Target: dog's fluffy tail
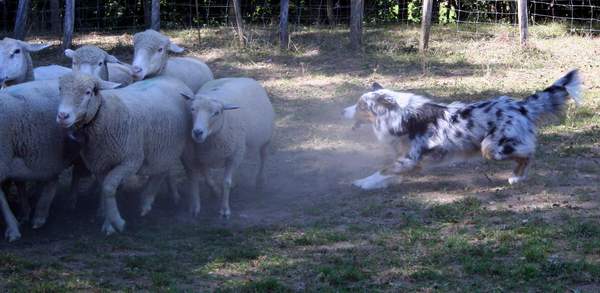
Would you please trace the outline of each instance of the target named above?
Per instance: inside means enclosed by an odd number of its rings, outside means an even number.
[[[573,99],[578,106],[580,104],[582,91],[581,86],[581,78],[577,69],[576,69],[569,72],[558,80],[551,86],[526,98],[524,102],[526,107],[532,118],[538,118],[544,115],[551,114],[559,114],[564,108],[564,106],[569,97]]]

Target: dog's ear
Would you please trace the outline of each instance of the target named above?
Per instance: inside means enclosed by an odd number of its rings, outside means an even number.
[[[398,105],[396,101],[393,97],[386,95],[379,95],[376,100],[376,103],[383,106],[388,109],[393,109],[397,107]]]
[[[384,89],[384,87],[380,84],[376,82],[374,82],[371,87],[372,89],[372,91],[381,90],[379,89]]]

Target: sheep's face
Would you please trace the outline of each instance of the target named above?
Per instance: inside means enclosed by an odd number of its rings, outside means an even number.
[[[116,88],[119,84],[104,81],[92,76],[82,74],[72,73],[61,77],[59,80],[59,89],[61,98],[61,102],[58,109],[57,118],[57,122],[61,127],[68,128],[83,120],[85,117],[94,116],[100,99],[99,90]]]
[[[198,95],[189,101],[189,105],[192,115],[193,120],[192,137],[197,143],[202,143],[211,135],[217,132],[222,128],[224,119],[224,111],[238,108],[237,106],[227,105],[224,104],[220,101]]]
[[[84,46],[74,51],[69,49],[65,50],[65,55],[72,59],[72,72],[90,75],[107,81],[109,78],[107,63],[119,63],[119,60],[115,57],[107,53],[103,50],[95,46]]]
[[[48,47],[50,45],[33,44],[9,38],[0,39],[0,86],[12,81],[19,82],[23,82],[26,80],[28,72],[31,68],[31,58],[28,52],[35,52]]]
[[[134,35],[134,56],[131,69],[134,80],[141,80],[149,76],[160,74],[166,65],[169,56],[167,51],[178,53],[182,53],[184,49],[172,43],[169,38],[153,30],[146,30],[146,31],[138,33]]]

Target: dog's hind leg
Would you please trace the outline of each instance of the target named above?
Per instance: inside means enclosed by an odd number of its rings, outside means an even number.
[[[517,157],[513,159],[517,162],[517,165],[514,170],[513,172],[513,176],[508,179],[509,184],[513,185],[518,183],[521,182],[527,178],[528,171],[531,164],[532,158],[528,157]]]

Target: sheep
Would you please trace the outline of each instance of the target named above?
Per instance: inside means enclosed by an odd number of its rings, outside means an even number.
[[[51,203],[55,194],[58,181],[58,176],[63,170],[71,165],[78,155],[77,145],[67,138],[55,122],[56,110],[60,101],[58,86],[58,81],[34,81],[8,87],[4,90],[0,90],[0,139],[2,143],[0,147],[0,183],[4,183],[8,180],[14,180],[18,182],[29,181],[43,181],[42,193],[36,207],[32,227],[37,228],[45,223]],[[4,237],[11,242],[19,239],[21,235],[15,218],[7,203],[4,192],[0,188],[0,205],[7,227]]]
[[[70,68],[58,65],[48,65],[46,66],[42,66],[36,67],[33,69],[34,75],[34,80],[44,80],[57,79],[61,76],[67,74],[71,72]]]
[[[30,52],[37,52],[50,46],[46,44],[32,44],[22,41],[9,38],[5,38],[0,41],[0,87],[4,87],[25,82],[34,80],[34,74]]]
[[[88,45],[79,48],[76,50],[66,49],[64,54],[72,60],[72,67],[73,71],[91,75],[107,81],[119,83],[123,86],[130,85],[133,81],[130,68],[120,62],[117,58],[103,50],[95,46]]]
[[[223,183],[222,202],[220,211],[221,217],[228,218],[231,214],[229,202],[229,196],[232,185],[233,172],[238,168],[246,153],[258,152],[259,158],[256,185],[262,187],[264,180],[264,165],[274,126],[275,113],[265,89],[255,80],[248,78],[224,78],[211,81],[205,84],[195,96],[181,94],[189,100],[188,107],[192,114],[193,120],[192,140],[196,142],[186,146],[182,160],[190,181],[190,193],[192,197],[190,211],[195,217],[200,211],[199,182],[203,175],[212,192],[216,193],[218,188],[208,175],[209,168],[226,168]]]
[[[61,77],[59,81],[61,100],[56,117],[57,122],[63,127],[76,129],[77,136],[85,138],[80,153],[88,168],[102,184],[102,207],[104,214],[103,232],[108,235],[124,230],[125,222],[120,215],[115,197],[116,190],[124,179],[136,174],[151,176],[142,193],[142,215],[151,205],[155,194],[164,177],[168,175],[179,161],[187,140],[187,134],[190,128],[190,119],[185,107],[185,101],[178,95],[180,91],[192,96],[191,90],[181,82],[169,77],[163,76],[141,81],[120,89],[114,89],[119,85],[87,75],[73,73]]]
[[[194,93],[198,91],[203,84],[210,80],[214,79],[213,74],[209,67],[203,62],[195,58],[189,57],[169,57],[167,51],[182,53],[184,49],[171,42],[169,38],[154,30],[149,29],[143,32],[136,33],[134,36],[134,56],[131,69],[135,80],[141,80],[148,77],[160,75],[167,75],[183,81]]]

